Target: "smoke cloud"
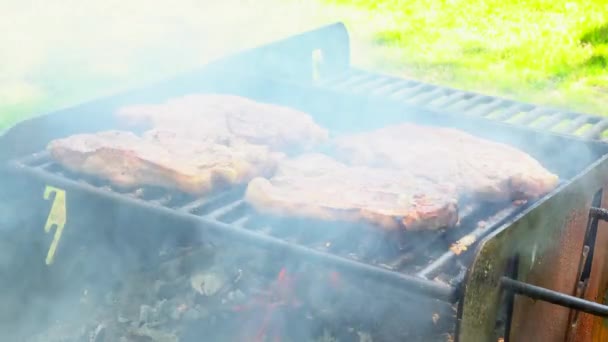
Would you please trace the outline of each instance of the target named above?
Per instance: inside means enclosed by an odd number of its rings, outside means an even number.
[[[61,243],[61,262],[49,267],[43,264],[52,236],[42,230],[51,205],[41,197],[44,184],[0,181],[0,284],[8,284],[0,294],[0,340],[67,341],[104,341],[103,336],[120,336],[112,322],[118,321],[131,340],[174,341],[179,334],[184,340],[234,340],[234,332],[247,334],[240,340],[264,341],[286,328],[294,341],[370,340],[369,333],[374,331],[379,340],[389,340],[400,334],[416,339],[417,333],[452,331],[455,314],[451,305],[430,300],[422,302],[367,281],[335,273],[333,269],[292,259],[287,255],[220,238],[206,230],[196,230],[159,217],[103,202],[83,202],[76,213],[69,207],[69,224]],[[322,10],[314,1],[233,0],[210,2],[182,0],[173,2],[111,1],[91,3],[65,0],[52,2],[34,1],[3,1],[0,12],[12,14],[0,23],[2,43],[0,73],[0,109],[34,103],[43,113],[82,100],[143,85],[204,64],[232,52],[266,43],[337,20],[336,12]],[[354,131],[391,123],[411,114],[395,110],[382,121],[372,104],[354,100],[333,98],[305,96],[255,88],[250,90],[252,97],[275,99],[311,110],[329,126],[346,125]],[[574,176],[595,156],[580,143],[559,148],[574,156],[572,149],[583,149],[565,175]],[[353,244],[352,230],[339,232],[330,225],[316,227],[315,234]],[[532,138],[524,133],[493,137],[523,148],[532,145]],[[309,222],[278,220],[269,224],[286,229],[312,230]],[[557,152],[550,139],[529,151],[541,159]],[[155,328],[155,324],[182,320],[190,322],[180,332]],[[482,125],[461,120],[458,126],[475,133]],[[552,158],[551,169],[564,169],[565,160]],[[405,320],[420,331],[402,331]],[[228,89],[238,89],[238,82],[220,84]],[[457,125],[442,119],[443,125]],[[66,126],[79,124],[66,121]],[[368,244],[385,242],[370,240]],[[494,131],[484,130],[486,136]]]

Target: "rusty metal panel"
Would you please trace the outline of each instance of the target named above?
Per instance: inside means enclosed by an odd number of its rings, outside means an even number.
[[[554,239],[559,242],[550,248],[536,259],[532,269],[528,273],[525,281],[532,284],[575,296],[575,286],[578,280],[578,270],[582,257],[583,244],[587,225],[589,208],[591,207],[591,195],[583,208],[571,212],[567,219],[561,235]],[[510,335],[513,341],[565,341],[565,336],[568,326],[570,309],[542,301],[536,301],[523,296],[516,296],[514,306],[511,331]],[[520,274],[525,273],[525,269],[518,272]]]
[[[599,221],[595,243],[594,255],[588,287],[584,297],[586,299],[594,301],[599,303],[608,304],[608,223],[604,221]],[[571,341],[582,342],[608,341],[608,319],[599,317],[584,313],[580,313],[576,328],[573,333],[569,336]],[[603,197],[601,203],[605,209],[608,205],[608,183],[604,188]]]
[[[509,262],[515,255],[519,258],[518,279],[533,284],[573,295],[577,279],[589,209],[594,194],[608,182],[608,157],[605,156],[572,181],[502,226],[483,240],[476,250],[476,255],[467,275],[463,292],[464,296],[460,303],[460,317],[458,329],[458,340],[469,342],[492,340],[501,301],[500,277],[505,274]],[[516,296],[511,333],[511,341],[564,341],[568,324],[569,310],[552,304],[536,302]]]

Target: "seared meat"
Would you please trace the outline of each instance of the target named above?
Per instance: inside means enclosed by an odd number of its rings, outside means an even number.
[[[351,221],[364,221],[375,224],[386,229],[435,229],[454,225],[458,221],[457,208],[457,200],[451,188],[425,179],[411,176],[402,171],[364,167],[351,167],[341,163],[325,155],[313,153],[281,161],[274,176],[270,179],[256,178],[249,183],[245,197],[247,202],[258,211],[274,215],[310,218],[322,220]]]
[[[425,126],[410,124],[399,124],[369,132],[344,136],[336,139],[337,148],[348,161],[357,165],[366,165],[398,168],[409,174],[435,182],[448,182],[453,184],[461,195],[469,195],[476,198],[489,201],[500,201],[512,199],[526,199],[539,197],[551,191],[558,183],[558,176],[545,169],[540,163],[529,155],[511,146],[479,138],[456,129]]]
[[[308,149],[318,143],[324,142],[328,137],[328,131],[316,124],[310,115],[297,110],[277,105],[257,102],[246,98],[232,95],[206,94],[197,94],[171,99],[162,104],[154,105],[135,105],[122,108],[117,112],[117,116],[127,125],[138,125],[147,128],[166,129],[179,132],[180,136],[192,139],[216,139],[222,143],[231,140],[241,140],[252,143],[269,146],[272,150]]]
[[[165,138],[162,144],[151,139],[141,138],[130,132],[114,131],[106,131],[94,134],[80,134],[51,141],[47,148],[54,159],[60,164],[69,170],[99,177],[108,180],[113,184],[120,187],[155,186],[180,190],[184,192],[199,195],[212,191],[218,186],[230,184],[246,183],[255,176],[272,174],[280,154],[269,151],[267,147],[243,143],[230,146],[210,143],[204,144],[187,140]]]

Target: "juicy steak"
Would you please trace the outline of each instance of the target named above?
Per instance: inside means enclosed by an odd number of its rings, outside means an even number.
[[[69,170],[103,178],[120,187],[153,186],[179,190],[190,194],[201,195],[215,190],[218,186],[244,183],[257,176],[271,174],[281,154],[269,151],[267,147],[242,143],[229,146],[213,143],[203,144],[183,139],[165,137],[162,142],[139,137],[132,133],[120,131],[106,131],[93,134],[80,134],[51,141],[47,148],[54,159]]]
[[[501,201],[515,199],[527,199],[539,197],[551,191],[558,183],[558,176],[545,169],[540,163],[529,155],[510,146],[476,137],[456,129],[416,125],[406,123],[383,128],[370,132],[348,135],[336,139],[337,148],[345,159],[356,165],[366,165],[388,167],[400,169],[418,178],[438,183],[442,182],[453,183],[459,194],[487,201]]]
[[[328,138],[328,131],[315,123],[311,116],[306,113],[290,108],[277,105],[258,102],[240,96],[213,94],[195,94],[171,99],[162,104],[152,105],[138,105],[121,108],[117,113],[118,118],[128,126],[142,126],[148,129],[168,130],[179,133],[182,137],[195,140],[202,139],[206,141],[213,140],[223,143],[231,141],[243,141],[256,144],[269,146],[272,150],[307,150],[319,143],[325,142]]]
[[[434,229],[455,225],[458,219],[457,199],[451,188],[401,171],[364,167],[350,167],[322,154],[312,153],[281,161],[274,176],[269,179],[263,178],[254,178],[248,185],[245,197],[246,201],[258,211],[274,215],[309,218],[333,221],[363,221],[375,224],[388,230],[403,228],[410,230],[423,229]]]
[[[391,126],[369,132],[342,136],[334,141],[339,161],[320,153],[308,153],[285,160],[283,152],[308,150],[329,139],[327,130],[317,125],[309,115],[290,108],[257,102],[233,95],[202,94],[175,98],[158,105],[142,105],[123,107],[117,114],[124,124],[131,127],[137,126],[146,130],[141,137],[126,131],[109,131],[92,134],[80,134],[52,141],[47,147],[55,161],[70,170],[103,178],[120,187],[156,186],[202,196],[220,186],[249,183],[245,197],[248,203],[260,212],[276,215],[340,221],[364,221],[388,229],[436,229],[455,225],[458,220],[458,201],[467,197],[488,201],[534,198],[543,195],[557,185],[558,177],[547,170],[530,156],[510,146],[481,139],[455,129],[405,124]]]

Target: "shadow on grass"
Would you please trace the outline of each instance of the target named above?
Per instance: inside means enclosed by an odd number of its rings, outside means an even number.
[[[586,59],[578,64],[562,68],[551,76],[552,81],[562,81],[566,79],[571,79],[579,77],[582,75],[605,74],[608,67],[608,23],[597,26],[589,30],[582,34],[579,40],[581,44],[587,44],[591,45],[593,53]],[[600,87],[603,88],[608,88],[608,85]]]
[[[608,44],[608,23],[603,24],[585,32],[581,37],[579,42],[584,43],[594,46]]]

